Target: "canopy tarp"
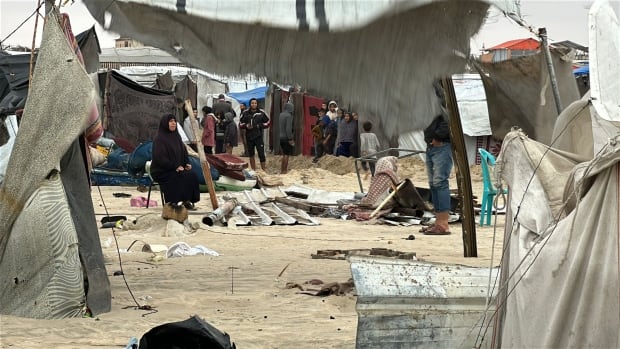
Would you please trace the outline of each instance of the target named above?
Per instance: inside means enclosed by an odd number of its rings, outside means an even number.
[[[265,99],[268,90],[268,86],[264,86],[253,89],[241,92],[231,92],[227,95],[237,100],[241,105],[241,103],[249,106],[250,99],[254,98],[260,101]]]
[[[360,115],[381,115],[383,133],[394,136],[406,131],[426,128],[440,108],[432,84],[436,79],[464,71],[470,51],[470,39],[480,28],[491,4],[495,4],[512,17],[518,16],[518,1],[451,1],[429,0],[395,1],[383,0],[358,2],[346,0],[316,1],[314,13],[306,13],[306,1],[278,1],[242,2],[223,0],[196,2],[181,2],[174,0],[118,0],[112,1],[84,0],[85,5],[100,24],[109,23],[109,29],[152,46],[164,49],[187,64],[227,76],[243,76],[250,73],[286,84],[298,84],[323,96],[337,96],[341,102],[356,106]]]
[[[573,73],[575,76],[588,75],[589,73],[589,65],[587,65],[575,69],[574,68]]]

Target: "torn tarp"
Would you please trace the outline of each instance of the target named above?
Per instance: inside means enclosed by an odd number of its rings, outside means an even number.
[[[426,127],[439,110],[432,84],[435,79],[464,71],[470,51],[470,39],[481,27],[490,4],[498,5],[504,13],[519,17],[518,1],[505,0],[448,1],[432,0],[393,1],[389,0],[363,1],[337,0],[329,1],[293,0],[241,1],[216,0],[210,1],[140,0],[84,0],[85,5],[100,24],[109,23],[110,30],[167,51],[187,64],[220,74],[234,76],[251,73],[285,84],[295,83],[325,96],[334,96],[354,106],[360,114],[381,117],[381,128],[387,136]]]

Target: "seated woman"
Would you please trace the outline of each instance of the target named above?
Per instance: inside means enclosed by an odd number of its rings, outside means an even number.
[[[192,171],[187,150],[177,130],[177,121],[175,116],[171,114],[167,114],[161,118],[158,131],[153,141],[152,155],[151,174],[154,180],[158,182],[167,202],[175,203],[182,202],[185,207],[189,209],[195,209],[193,204],[200,200],[199,184],[197,175]]]
[[[397,186],[400,181],[397,174],[398,167],[397,164],[397,158],[393,156],[387,156],[379,159],[376,164],[375,175],[371,181],[370,187],[366,196],[360,200],[360,205],[368,207],[375,208],[381,204],[381,203],[389,194],[390,189]],[[384,208],[392,207],[394,205],[386,204]]]

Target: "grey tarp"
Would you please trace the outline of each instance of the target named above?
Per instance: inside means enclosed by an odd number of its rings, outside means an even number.
[[[78,43],[84,62],[84,67],[87,73],[94,73],[98,71],[99,67],[99,55],[101,52],[99,41],[94,26],[89,29],[75,36],[75,38]]]
[[[406,131],[425,128],[435,115],[437,106],[432,84],[435,79],[463,71],[470,51],[469,41],[482,25],[491,1],[442,1],[430,0],[394,1],[316,1],[317,7],[323,6],[322,11],[306,13],[306,1],[277,1],[241,2],[222,0],[198,2],[179,2],[175,0],[84,0],[85,4],[98,23],[104,23],[106,14],[111,14],[110,29],[139,41],[165,50],[187,63],[219,74],[237,76],[252,73],[283,83],[295,83],[326,96],[339,96],[342,101],[356,106],[361,115],[376,115],[381,117],[381,128],[386,135],[396,135]],[[499,1],[505,5],[515,1]]]
[[[94,86],[60,28],[56,15],[51,13],[44,30],[41,50],[33,76],[31,89],[8,165],[6,176],[0,188],[0,313],[39,318],[51,318],[80,315],[92,301],[94,313],[109,311],[111,298],[89,192],[87,175],[84,161],[79,154],[79,145],[75,141],[85,128],[93,104],[96,98]],[[89,289],[94,293],[85,295],[83,275],[87,276]]]
[[[28,78],[30,66],[31,54],[26,54],[10,55],[0,53],[0,109],[5,109],[9,114],[14,114],[16,109],[22,109],[25,105],[28,92]],[[35,53],[34,62],[37,56]]]
[[[558,114],[554,100],[553,92],[544,55],[540,52],[534,55],[521,57],[496,63],[487,63],[477,62],[475,66],[479,71],[486,92],[489,115],[493,137],[500,140],[510,131],[511,127],[516,126],[522,129],[533,139],[549,144],[553,130],[554,124]],[[563,107],[580,98],[572,71],[572,62],[571,55],[566,51],[552,50],[551,54],[560,95]]]

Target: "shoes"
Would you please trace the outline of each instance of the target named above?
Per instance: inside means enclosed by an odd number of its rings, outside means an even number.
[[[186,201],[183,204],[184,207],[188,210],[193,211],[197,210],[195,206],[192,202]]]
[[[450,235],[451,233],[449,230],[445,229],[438,225],[434,225],[430,227],[423,232],[424,235]]]

